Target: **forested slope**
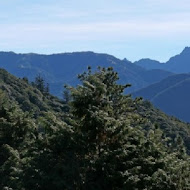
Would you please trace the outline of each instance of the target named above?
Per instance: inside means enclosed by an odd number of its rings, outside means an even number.
[[[62,101],[55,97],[51,95],[46,87],[46,83],[42,80],[31,83],[25,78],[21,79],[14,76],[10,74],[5,70],[4,69],[0,69],[0,88],[6,95],[10,101],[15,103],[25,112],[27,111],[31,113],[31,114],[40,115],[40,113],[44,111],[44,112],[51,111],[55,113],[60,113],[64,110],[65,106]],[[39,84],[40,81],[41,83],[42,89],[37,88]]]
[[[33,87],[24,80],[15,78],[2,69],[1,74],[1,82],[2,86],[0,94],[0,189],[29,190],[75,189],[84,190],[122,189],[137,190],[145,189],[170,190],[179,190],[190,189],[189,161],[189,157],[186,153],[189,147],[189,127],[188,125],[168,116],[152,107],[151,103],[143,102],[138,99],[134,100],[128,95],[123,95],[126,85],[120,85],[117,83],[118,77],[117,73],[111,68],[101,68],[95,73],[89,68],[87,72],[79,76],[82,85],[75,87],[66,87],[70,92],[70,98],[66,110],[61,108],[66,105],[47,93],[41,92],[34,85]],[[26,96],[26,100],[31,104],[30,99],[27,95],[29,91],[33,92],[37,98],[42,99],[46,109],[40,110],[42,105],[32,102],[32,110],[39,110],[39,116],[34,117],[26,111],[22,104],[25,100],[19,101],[18,100],[22,93],[26,93],[22,98]],[[58,103],[60,109],[54,109]],[[53,105],[49,104],[52,98]],[[183,139],[186,142],[184,147]],[[16,90],[12,94],[11,90]]]

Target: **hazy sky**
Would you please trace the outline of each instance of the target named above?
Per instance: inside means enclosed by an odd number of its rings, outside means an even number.
[[[54,53],[80,51],[92,51],[112,54],[119,58],[126,58],[132,61],[147,57],[163,61],[168,60],[170,56],[180,53],[185,46],[190,46],[190,0],[0,0],[0,51],[30,52],[43,53]]]

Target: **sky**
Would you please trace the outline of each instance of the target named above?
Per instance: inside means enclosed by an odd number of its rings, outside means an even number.
[[[5,0],[0,0],[0,51],[13,51],[17,53],[35,53],[46,54],[85,51],[93,51],[99,53],[108,53],[122,59],[126,58],[131,61],[135,61],[144,58],[150,58],[163,62],[167,61],[170,57],[180,53],[186,46],[190,46],[190,0]]]

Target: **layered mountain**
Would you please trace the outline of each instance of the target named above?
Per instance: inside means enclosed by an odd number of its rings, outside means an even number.
[[[160,69],[165,70],[176,73],[186,73],[190,72],[190,47],[186,47],[180,54],[172,57],[165,63],[161,63],[158,61],[153,60],[149,59],[142,59],[138,61],[134,62],[135,64],[140,66],[144,68],[149,70],[152,69]]]
[[[77,75],[84,72],[89,65],[95,70],[98,66],[105,67],[113,67],[116,71],[120,73],[120,82],[124,84],[124,83],[128,83],[132,84],[132,89],[131,87],[130,92],[147,86],[151,84],[159,81],[172,74],[171,72],[165,71],[159,69],[151,70],[147,70],[126,60],[122,60],[118,59],[113,56],[106,54],[101,54],[90,52],[67,53],[47,55],[33,54],[18,54],[11,52],[0,52],[0,67],[5,69],[16,76],[21,78],[26,77],[31,81],[33,81],[37,75],[41,75],[50,85],[50,92],[57,96],[62,97],[63,85],[66,84],[75,85],[79,83],[77,79]]]
[[[169,61],[166,62],[166,70],[171,71],[178,73],[185,73],[190,72],[190,47],[186,47],[180,54],[170,58]]]
[[[144,68],[148,70],[155,69],[162,69],[164,64],[166,63],[161,63],[158,61],[147,58],[143,58],[145,59],[140,59],[140,60],[133,63]]]
[[[170,76],[163,80],[157,83],[151,85],[147,87],[133,93],[134,97],[142,96],[143,98],[151,101],[155,106],[159,108],[166,113],[170,115],[172,115],[187,122],[190,122],[190,103],[189,99],[190,95],[190,74],[176,74],[178,75],[174,75]]]

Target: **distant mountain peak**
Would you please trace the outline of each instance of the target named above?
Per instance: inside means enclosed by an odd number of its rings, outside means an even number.
[[[175,67],[177,68],[182,65],[184,65],[184,69],[186,69],[182,72],[186,72],[187,68],[187,65],[189,65],[190,55],[190,47],[185,47],[181,53],[170,58],[168,62],[166,62],[166,63],[171,65],[176,64]]]
[[[15,52],[11,51],[0,51],[0,54],[17,54]]]
[[[185,47],[181,54],[187,54],[188,53],[189,55],[190,51],[190,47],[186,46],[188,47]]]
[[[140,61],[133,62],[139,66],[148,70],[155,69],[159,69],[172,72],[175,73],[189,73],[190,71],[190,47],[188,46],[184,48],[182,52],[176,55],[171,57],[167,62],[163,63],[160,62],[155,60],[152,60],[148,58],[139,60]]]
[[[139,62],[140,63],[146,62],[153,63],[151,62],[157,63],[161,63],[158,61],[153,59],[147,58],[143,58],[138,61],[134,62],[135,63]]]

